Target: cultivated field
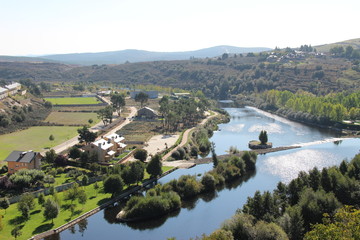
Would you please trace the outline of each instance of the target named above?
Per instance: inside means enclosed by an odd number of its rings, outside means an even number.
[[[72,112],[51,112],[48,117],[43,121],[45,122],[54,123],[68,125],[82,125],[89,124],[88,121],[90,119],[94,120],[91,126],[94,125],[99,122],[99,120],[96,113]]]
[[[39,151],[44,151],[44,149],[53,147],[60,144],[65,141],[77,135],[77,129],[80,127],[74,127],[62,126],[64,127],[56,126],[43,126],[41,127],[32,127],[28,129],[8,134],[0,135],[1,148],[0,149],[0,161],[4,160],[13,150],[26,151],[30,150]],[[56,138],[52,141],[48,140],[51,134]]]
[[[127,142],[128,141],[143,141],[145,142],[149,140],[152,136],[157,135],[161,133],[160,131],[162,124],[160,121],[155,122],[139,121],[133,121],[126,125],[119,131],[117,133],[124,136]]]
[[[50,102],[54,105],[70,105],[75,104],[73,105],[90,104],[97,104],[101,103],[101,101],[95,97],[65,97],[63,98],[45,98],[45,100]]]

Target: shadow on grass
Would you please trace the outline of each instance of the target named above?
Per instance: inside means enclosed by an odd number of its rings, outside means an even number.
[[[20,224],[25,222],[27,219],[22,216],[18,216],[14,218],[10,220],[9,219],[9,223],[12,225],[20,225]]]
[[[60,209],[67,210],[70,208],[71,204],[64,204],[60,207],[62,208]]]
[[[35,229],[32,233],[33,234],[38,234],[48,230],[52,229],[54,225],[53,223],[45,223],[47,224],[43,224],[39,226],[36,228]]]
[[[32,212],[31,211],[31,215],[37,214],[41,212],[41,210],[36,210]]]

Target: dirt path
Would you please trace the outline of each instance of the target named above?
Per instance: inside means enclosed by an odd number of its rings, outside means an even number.
[[[193,127],[193,128],[188,129],[184,132],[181,143],[175,148],[170,151],[170,152],[163,156],[162,160],[164,166],[171,166],[178,167],[185,166],[183,165],[187,163],[185,162],[184,161],[184,160],[177,161],[173,161],[169,162],[165,160],[170,157],[173,152],[177,150],[176,149],[183,146],[188,142],[189,136],[192,130],[193,130],[197,127]],[[198,126],[204,125],[208,120],[218,115],[217,111],[212,113],[216,113],[214,115],[210,115],[208,116],[199,123]],[[194,164],[189,162],[190,166]]]
[[[71,147],[76,144],[79,143],[78,139],[78,135],[74,137],[52,148],[53,149],[54,149],[56,153],[60,153]],[[131,121],[129,119],[136,115],[137,111],[135,107],[130,107],[131,112],[130,113],[127,117],[125,121],[121,122],[122,123],[113,128],[108,132],[105,134],[110,134],[114,133],[123,127]],[[103,129],[104,128],[104,124],[101,122],[97,124],[90,128],[91,131],[96,132],[97,132]],[[45,150],[42,154],[43,155],[45,154]]]

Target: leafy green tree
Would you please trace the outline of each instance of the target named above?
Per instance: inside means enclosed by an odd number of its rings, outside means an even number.
[[[125,102],[125,98],[120,94],[113,94],[110,99],[112,103],[112,107],[115,109],[118,114],[119,118],[121,113],[121,112],[126,103]]]
[[[49,137],[49,138],[50,141],[54,141],[55,139],[55,138],[52,133]]]
[[[22,235],[21,227],[20,226],[16,226],[15,228],[11,230],[11,235],[16,239],[14,240],[18,239],[16,238]]]
[[[106,107],[97,111],[98,118],[102,120],[104,125],[107,125],[108,123],[112,123],[113,111],[113,107],[111,106],[106,106]]]
[[[143,107],[144,103],[146,103],[147,102],[149,97],[148,94],[147,94],[143,92],[138,92],[140,93],[136,94],[135,99],[136,102],[140,102],[141,105],[141,109]]]
[[[46,162],[51,164],[54,163],[55,159],[56,159],[57,155],[54,149],[50,149],[49,151],[45,152],[45,156],[44,159]]]
[[[44,206],[43,205],[45,202],[45,195],[42,193],[41,192],[38,196],[38,203],[40,206]]]
[[[147,158],[148,154],[146,150],[144,149],[136,149],[134,152],[134,158],[138,159],[143,162],[145,162],[145,161]]]
[[[235,239],[253,239],[254,237],[255,229],[254,225],[256,221],[254,217],[248,214],[241,213],[237,213],[230,219],[225,221],[222,225],[221,229],[225,230],[226,231],[230,231]]]
[[[150,175],[153,179],[154,178],[161,175],[162,173],[162,167],[161,156],[158,154],[156,154],[156,155],[152,157],[146,168],[146,170]]]
[[[83,175],[81,182],[82,186],[87,186],[89,183],[89,177],[87,175]]]
[[[215,168],[217,167],[219,163],[215,150],[215,143],[213,142],[212,141],[211,146],[212,157],[213,163],[213,167]]]
[[[44,205],[44,215],[45,219],[49,220],[50,218],[52,221],[53,224],[53,219],[57,217],[59,213],[59,205],[54,201],[48,198]]]
[[[118,175],[109,175],[104,181],[104,185],[103,185],[105,194],[106,193],[111,193],[112,195],[113,198],[115,194],[121,192],[124,186],[124,184],[122,178]]]
[[[0,202],[0,208],[4,209],[5,210],[5,214],[6,214],[6,210],[10,205],[9,199],[6,197],[5,197],[1,199]]]
[[[87,196],[85,190],[81,190],[80,192],[79,190],[78,196],[77,196],[79,204],[81,204],[84,208],[85,203],[86,205],[87,200]]]
[[[234,240],[234,237],[233,237],[231,232],[230,231],[226,231],[222,229],[217,229],[219,230],[216,230],[208,236],[204,235],[202,236],[201,240]]]
[[[83,126],[83,127],[78,129],[77,131],[79,135],[78,139],[80,143],[85,142],[87,144],[91,143],[92,142],[96,140],[97,134],[95,132],[91,132],[87,126]]]
[[[262,130],[259,135],[259,139],[262,145],[265,145],[266,144],[268,140],[267,131],[263,130]]]
[[[97,182],[95,182],[93,186],[96,193],[96,197],[98,193],[99,186]]]
[[[29,219],[30,215],[30,210],[34,209],[35,206],[34,199],[33,195],[29,193],[26,193],[22,195],[19,202],[18,203],[17,207],[19,211],[20,211],[22,215],[25,219]]]
[[[334,217],[330,217],[329,214],[324,214],[323,223],[316,224],[312,226],[312,230],[306,233],[304,240],[311,240],[330,239],[334,240],[353,239],[360,239],[360,233],[359,229],[360,221],[360,210],[352,208],[351,206],[345,206],[337,211]]]
[[[81,154],[81,152],[79,148],[75,146],[71,147],[71,148],[69,152],[69,157],[73,159],[79,158]]]

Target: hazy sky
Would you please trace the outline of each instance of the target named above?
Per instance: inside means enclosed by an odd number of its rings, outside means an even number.
[[[65,53],[110,51],[128,49],[139,49],[153,51],[183,51],[192,50],[219,45],[231,45],[241,47],[298,47],[303,44],[317,45],[351,39],[360,37],[359,25],[360,5],[360,0],[245,0],[130,0],[0,0],[0,55],[19,55]]]

